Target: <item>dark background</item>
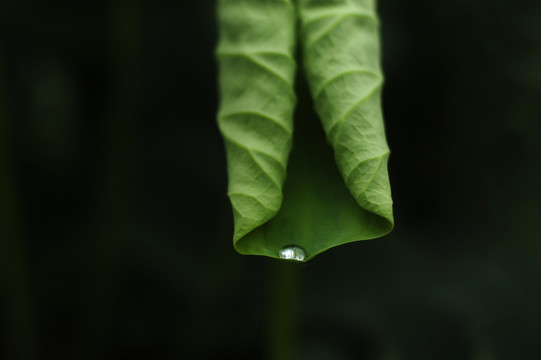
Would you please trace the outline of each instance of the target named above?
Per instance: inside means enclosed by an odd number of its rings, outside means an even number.
[[[412,1],[382,0],[380,4],[386,83],[383,100],[388,139],[391,148],[390,173],[395,205],[396,230],[386,238],[341,246],[320,255],[305,266],[293,266],[264,258],[237,255],[232,246],[232,215],[226,195],[227,180],[223,144],[214,121],[217,107],[214,2],[181,0],[65,2],[1,0],[0,5],[0,292],[2,359],[288,359],[295,359],[454,360],[541,359],[541,240],[538,229],[541,216],[541,2],[501,0]]]

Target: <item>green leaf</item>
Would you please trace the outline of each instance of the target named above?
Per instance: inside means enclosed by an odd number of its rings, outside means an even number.
[[[282,205],[282,187],[285,179],[287,160],[291,148],[293,127],[292,120],[296,98],[293,88],[296,66],[293,56],[295,37],[295,11],[290,1],[220,0],[218,4],[218,14],[220,39],[217,51],[219,61],[221,105],[218,116],[218,123],[226,144],[229,179],[228,194],[232,204],[235,223],[234,244],[246,235],[268,221],[276,215]],[[252,253],[252,250],[242,251],[243,247],[236,246],[240,252]]]
[[[320,117],[329,142],[334,149],[336,162],[348,188],[360,207],[380,217],[384,225],[369,236],[375,237],[382,236],[393,228],[392,201],[387,169],[387,163],[390,152],[386,142],[385,133],[381,109],[381,93],[383,78],[380,67],[379,24],[373,0],[336,0],[332,1],[310,0],[299,0],[299,10],[301,21],[301,32],[306,74],[317,111]]]
[[[218,116],[218,123],[226,144],[229,179],[228,194],[231,200],[235,222],[234,245],[239,253],[277,257],[281,248],[295,244],[306,251],[308,260],[323,251],[340,244],[382,236],[392,230],[392,212],[387,170],[388,149],[385,140],[379,97],[382,79],[379,67],[378,30],[374,17],[358,16],[359,10],[341,2],[299,1],[299,9],[306,73],[317,111],[322,120],[328,141],[334,148],[336,164],[315,118],[301,107],[296,120],[295,146],[289,167],[287,163],[292,141],[294,107],[296,99],[293,87],[296,66],[293,58],[296,22],[296,10],[290,1],[268,0],[219,0],[218,13],[220,38],[217,53],[219,59],[221,104]],[[288,179],[284,184],[288,167]]]

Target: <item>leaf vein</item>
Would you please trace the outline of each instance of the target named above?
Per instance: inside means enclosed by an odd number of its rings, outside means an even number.
[[[364,18],[378,22],[377,21],[379,20],[372,14],[364,12],[357,11],[355,12],[340,12],[332,13],[314,17],[306,21],[303,25],[303,27],[306,27],[316,22],[327,18],[334,17],[345,17],[343,16],[349,17],[353,17]]]
[[[257,116],[263,119],[271,121],[273,123],[279,127],[290,136],[292,135],[292,131],[289,129],[284,125],[274,118],[272,116],[264,114],[259,112],[253,111],[239,111],[241,112],[237,112],[228,114],[220,115],[219,118],[223,120],[227,119],[228,118],[237,116],[250,115]]]
[[[227,57],[250,57],[256,55],[273,55],[283,57],[295,64],[295,62],[293,58],[288,54],[270,50],[261,50],[263,51],[245,52],[217,52],[216,55],[218,58]]]
[[[389,152],[387,152],[381,156],[380,157],[378,164],[378,165],[375,170],[371,177],[364,188],[359,194],[367,193],[366,192],[367,190],[369,185],[372,183],[380,168],[383,162],[383,157],[389,154]]]
[[[339,16],[337,20],[334,22],[326,29],[315,39],[306,47],[306,52],[311,51],[323,38],[327,36],[345,20],[349,18],[354,17],[367,18],[376,19],[367,15],[362,13],[346,13],[344,14],[335,14],[319,17],[323,18],[335,16]],[[303,27],[305,27],[313,21],[311,21],[306,24],[303,24]]]
[[[314,98],[316,102],[320,95],[324,92],[325,88],[335,81],[341,78],[351,74],[364,74],[371,75],[381,80],[381,76],[374,72],[369,70],[361,69],[354,69],[356,70],[351,70],[343,72],[329,79],[321,86],[320,90],[316,93],[314,97]]]
[[[249,55],[240,53],[236,55],[234,54],[230,54],[226,56],[244,58],[246,59],[250,62],[259,67],[268,73],[282,81],[286,86],[290,94],[294,99],[296,96],[293,89],[292,84],[289,83],[288,80],[281,75],[273,69],[257,60],[251,55]]]
[[[380,83],[372,89],[368,94],[360,99],[347,111],[343,117],[342,117],[337,121],[329,128],[328,133],[330,134],[335,127],[339,125],[341,127],[340,128],[336,136],[336,140],[337,142],[342,131],[343,125],[345,121],[356,108],[366,101],[372,96],[373,96],[376,91],[382,86],[382,83]]]
[[[279,209],[275,209],[268,206],[261,201],[261,200],[254,196],[249,194],[241,193],[229,193],[228,195],[229,197],[236,196],[241,196],[251,198],[253,199],[264,207],[264,208],[274,212],[275,212]],[[243,215],[242,214],[243,217],[254,220],[261,220],[259,219],[250,217]],[[240,211],[236,210],[240,213]]]
[[[270,176],[266,171],[262,165],[257,159],[252,152],[256,152],[266,156],[275,160],[279,164],[284,172],[285,167],[279,160],[275,158],[271,155],[259,150],[252,149],[234,140],[228,136],[224,135],[224,139],[228,141],[234,145],[240,148],[248,153],[254,162],[260,169],[263,174],[279,189],[281,188],[277,181]]]
[[[346,179],[346,183],[349,183],[350,180],[356,170],[363,164],[370,161],[378,159],[381,161],[382,157],[388,154],[388,152],[385,152],[387,153],[381,155],[366,159],[359,161],[353,168],[350,172]]]

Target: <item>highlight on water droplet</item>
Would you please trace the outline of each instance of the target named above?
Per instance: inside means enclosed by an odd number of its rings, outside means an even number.
[[[305,261],[306,257],[306,252],[302,247],[295,245],[290,245],[283,247],[279,252],[279,257],[283,259],[297,261],[301,261],[299,262]]]

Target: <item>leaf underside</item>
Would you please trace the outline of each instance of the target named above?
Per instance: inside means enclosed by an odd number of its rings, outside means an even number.
[[[309,259],[331,247],[354,241],[376,238],[390,232],[393,226],[392,207],[387,171],[388,149],[385,138],[380,102],[382,79],[379,62],[378,23],[370,1],[331,1],[299,0],[297,4],[301,23],[300,32],[306,78],[326,135],[327,144],[317,120],[301,107],[296,116],[295,141],[291,164],[287,164],[292,141],[295,102],[294,82],[296,66],[293,55],[295,39],[296,10],[289,0],[220,0],[218,4],[220,39],[217,54],[219,60],[221,104],[218,116],[218,123],[226,144],[229,179],[228,194],[232,202],[235,224],[234,244],[239,253],[277,257],[280,249],[288,245],[298,245],[305,249]],[[334,149],[334,161],[329,145]]]

